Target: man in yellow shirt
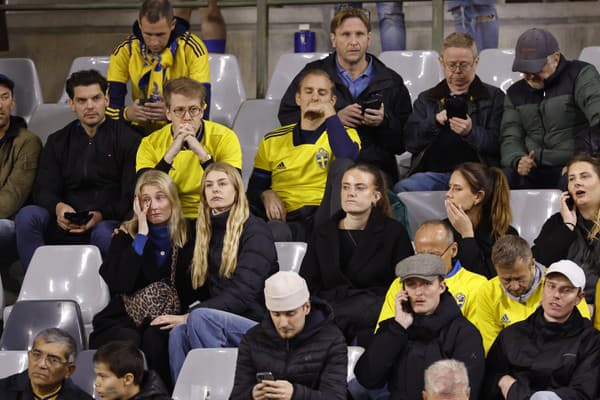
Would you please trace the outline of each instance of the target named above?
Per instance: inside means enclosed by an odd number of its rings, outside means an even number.
[[[458,245],[454,240],[452,231],[448,224],[440,220],[431,220],[423,223],[417,230],[414,239],[416,254],[431,254],[441,257],[446,267],[446,276],[445,281],[449,291],[456,301],[463,314],[470,321],[474,312],[474,298],[479,289],[487,280],[484,276],[471,272],[463,268],[459,260],[453,261],[458,252]],[[388,290],[378,321],[378,327],[380,322],[395,316],[395,303],[396,294],[403,289],[401,279],[396,277]]]
[[[225,162],[240,170],[242,165],[242,156],[240,143],[235,133],[230,129],[217,123],[202,119],[204,111],[207,106],[205,99],[205,87],[200,83],[189,78],[179,78],[168,82],[165,86],[166,116],[171,122],[143,139],[138,149],[136,160],[136,170],[139,176],[145,169],[155,168],[169,174],[177,186],[185,218],[196,219],[200,202],[200,184],[204,169],[211,163],[216,161]]]
[[[526,319],[537,309],[542,299],[542,293],[545,268],[535,262],[529,244],[522,238],[512,235],[505,235],[496,242],[492,250],[492,261],[498,275],[490,280],[481,287],[476,300],[474,316],[472,320],[481,333],[485,351],[487,352],[502,329],[515,323]],[[582,316],[589,319],[591,314],[584,299],[576,306]]]

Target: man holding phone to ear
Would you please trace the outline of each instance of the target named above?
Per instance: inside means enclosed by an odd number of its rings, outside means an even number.
[[[447,190],[450,176],[455,167],[465,162],[479,162],[489,166],[500,166],[500,154],[498,138],[503,109],[504,94],[499,88],[483,83],[476,74],[478,58],[475,40],[467,34],[454,32],[446,37],[443,44],[443,51],[439,61],[446,77],[438,85],[420,94],[414,105],[414,109],[407,122],[404,137],[406,149],[412,153],[409,177],[398,182],[394,187],[395,192]]]
[[[307,285],[304,279],[295,272],[281,271],[273,275],[265,281],[265,303],[269,313],[261,323],[247,331],[239,346],[234,385],[230,400],[264,400],[268,399],[289,400],[306,400],[318,398],[346,400],[347,348],[343,334],[334,324],[331,308],[325,303],[315,300],[311,302]]]

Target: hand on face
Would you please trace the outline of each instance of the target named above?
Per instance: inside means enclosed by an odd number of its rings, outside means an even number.
[[[452,226],[460,233],[463,238],[474,237],[474,232],[473,225],[469,217],[459,204],[458,205],[449,200],[446,200],[445,203],[446,212],[449,220]]]
[[[414,318],[413,314],[405,310],[404,303],[410,303],[410,299],[407,290],[401,290],[396,294],[395,301],[395,321],[401,325],[405,329],[412,325]]]
[[[140,203],[141,199],[135,194],[133,204],[133,209],[138,219],[138,233],[144,235],[148,235],[149,229],[147,219],[147,213],[149,209],[150,205],[150,201],[144,202],[142,206]]]

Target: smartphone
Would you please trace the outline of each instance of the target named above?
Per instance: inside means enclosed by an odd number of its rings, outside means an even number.
[[[91,219],[93,215],[88,211],[82,211],[78,212],[65,212],[63,216],[71,222],[78,225],[84,225]]]
[[[566,203],[567,207],[571,210],[573,209],[575,205],[574,200],[570,194],[566,199]]]
[[[414,311],[411,304],[410,299],[401,302],[402,310],[406,313],[414,314]],[[405,290],[403,284],[403,289],[401,290]]]
[[[450,97],[445,99],[445,108],[447,112],[447,118],[449,119],[454,117],[463,119],[467,119],[468,107],[467,102],[461,98],[457,97]]]
[[[361,107],[361,113],[364,114],[367,108],[368,109],[378,109],[380,108],[383,101],[382,95],[378,94],[374,94],[372,97],[360,103]]]
[[[272,372],[257,372],[256,375],[256,379],[259,383],[266,380],[273,381],[275,380],[273,375]]]
[[[154,101],[153,99],[149,98],[141,98],[143,99],[139,99],[139,104],[143,106],[144,105],[147,103],[153,103]]]

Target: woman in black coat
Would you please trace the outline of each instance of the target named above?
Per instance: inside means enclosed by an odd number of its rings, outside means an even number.
[[[329,302],[334,311],[335,321],[344,334],[349,343],[357,336],[359,344],[363,344],[372,334],[388,288],[395,278],[394,268],[399,261],[414,253],[407,231],[402,224],[391,218],[391,208],[386,195],[385,181],[382,172],[374,167],[366,164],[357,164],[346,171],[342,179],[341,198],[342,210],[329,221],[316,229],[308,245],[307,253],[303,261],[300,273],[306,280],[312,294]]]

